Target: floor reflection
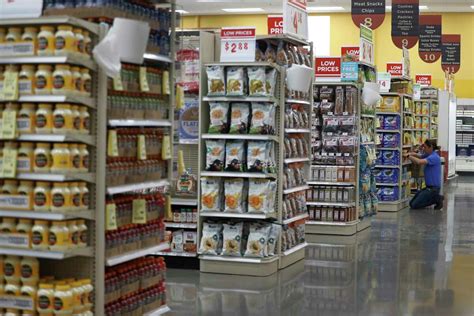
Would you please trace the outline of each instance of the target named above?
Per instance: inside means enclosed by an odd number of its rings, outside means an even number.
[[[474,185],[461,178],[451,183],[447,190],[445,211],[439,212],[432,210],[411,211],[407,210],[397,213],[381,213],[373,220],[371,228],[360,233],[355,238],[339,239],[334,244],[311,244],[307,247],[305,260],[269,277],[262,278],[209,274],[186,270],[169,270],[167,287],[169,305],[173,311],[169,315],[293,315],[375,315],[379,316],[418,315],[441,315],[474,316]]]

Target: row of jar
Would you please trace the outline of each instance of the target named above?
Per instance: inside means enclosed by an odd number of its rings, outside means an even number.
[[[41,56],[51,56],[53,55],[62,56],[70,54],[75,54],[90,58],[92,51],[92,43],[89,32],[78,27],[73,27],[69,25],[50,26],[46,25],[41,27],[29,26],[24,28],[18,27],[0,28],[0,43],[16,43],[33,42],[33,51],[30,53]]]
[[[90,115],[87,107],[63,103],[54,105],[45,103],[36,105],[32,103],[25,103],[21,104],[13,103],[7,103],[3,110],[0,104],[0,118],[4,116],[4,112],[16,112],[17,130],[20,133],[30,134],[34,133],[43,134],[63,134],[69,132],[85,134],[90,134]]]
[[[0,81],[4,81],[4,79],[7,75],[7,72],[14,73],[18,73],[18,93],[21,95],[45,95],[54,94],[58,95],[69,94],[75,94],[90,97],[92,89],[92,78],[89,69],[76,66],[72,66],[65,64],[61,64],[54,66],[45,64],[41,64],[37,66],[28,64],[29,65],[21,65],[20,69],[18,65],[8,65],[2,73],[0,77]]]
[[[90,205],[90,199],[89,190],[85,182],[56,182],[52,183],[48,182],[42,182],[7,180],[3,180],[2,195],[18,195],[23,196],[24,200],[12,202],[15,205],[7,205],[11,199],[5,199],[6,202],[2,201],[1,207],[8,209],[18,209],[39,211],[46,212],[60,212],[60,213],[77,211],[88,210]]]
[[[4,155],[5,150],[18,150],[17,171],[26,172],[89,172],[89,152],[86,144],[77,144],[55,143],[52,147],[50,143],[40,143],[24,142],[20,143],[12,142],[5,142],[1,154]]]
[[[87,246],[88,234],[88,229],[85,220],[52,221],[40,220],[21,219],[10,218],[1,218],[0,229],[5,236],[8,234],[23,234],[29,236],[29,247],[36,250],[64,251],[77,248],[83,248]]]

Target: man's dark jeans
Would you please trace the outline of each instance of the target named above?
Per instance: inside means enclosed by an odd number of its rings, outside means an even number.
[[[434,187],[428,187],[424,189],[417,192],[410,202],[410,208],[415,209],[421,209],[438,203],[441,201],[441,197],[439,193],[440,192],[440,188]]]

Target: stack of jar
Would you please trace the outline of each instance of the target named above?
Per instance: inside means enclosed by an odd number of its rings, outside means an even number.
[[[56,66],[46,64],[34,65],[29,64],[27,65],[21,65],[21,69],[18,65],[10,65],[6,67],[4,71],[1,69],[0,81],[3,81],[7,72],[19,73],[18,88],[19,95],[47,95],[54,94],[59,95],[72,94],[90,97],[92,89],[92,79],[89,69],[65,64],[54,65]]]
[[[135,311],[139,315],[157,308],[165,303],[165,289],[164,285],[166,274],[166,266],[163,258],[154,258],[150,257],[135,260],[106,270],[105,281],[105,307],[107,315],[118,315],[127,312],[124,308],[131,312]],[[133,304],[133,306],[125,306],[129,301],[131,297],[135,297],[138,304]],[[158,286],[158,295],[153,295],[147,298],[146,293],[153,293]]]
[[[30,242],[30,248],[38,250],[65,251],[78,248],[83,248],[87,246],[87,233],[88,229],[85,220],[54,221],[36,220],[25,219],[7,218],[0,218],[0,231],[4,234],[21,234],[28,235]]]
[[[29,197],[29,205],[24,208],[30,210],[46,212],[56,212],[63,213],[87,210],[89,209],[89,191],[85,182],[72,182],[68,183],[60,182],[56,182],[52,183],[48,182],[19,181],[13,180],[3,180],[2,195],[21,195]]]
[[[72,172],[89,172],[89,153],[86,144],[75,144],[55,143],[52,147],[50,143],[36,143],[24,142],[20,143],[10,142],[5,142],[2,150],[17,150],[18,154],[17,171],[24,172],[51,172],[55,173]]]
[[[89,31],[85,30],[81,28],[68,25],[50,26],[46,25],[41,27],[29,26],[24,28],[18,27],[0,28],[0,43],[9,43],[7,44],[18,43],[33,42],[33,46],[34,54],[40,56],[63,56],[71,54],[86,58],[90,58],[92,53],[92,43]]]
[[[90,134],[90,115],[87,107],[68,104],[42,104],[25,103],[21,104],[13,103],[7,103],[4,109],[0,106],[0,119],[4,114],[4,112],[15,112],[17,119],[17,129],[20,134],[30,134],[34,133],[41,134],[64,134],[70,132],[85,134]]]

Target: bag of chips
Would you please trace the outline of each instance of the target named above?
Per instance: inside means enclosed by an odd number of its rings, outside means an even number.
[[[228,141],[226,144],[226,156],[225,171],[231,171],[240,172],[244,171],[244,141]]]
[[[208,96],[221,96],[225,95],[226,90],[225,83],[225,79],[224,68],[220,66],[208,66],[206,70],[207,75],[208,79]]]
[[[217,134],[222,133],[226,133],[228,129],[228,119],[229,103],[221,102],[210,102],[210,122],[208,132]]]
[[[277,73],[276,69],[272,68],[266,71],[266,95],[269,96],[275,96],[276,87],[277,79]]]
[[[270,224],[255,223],[251,223],[250,226],[246,252],[245,253],[245,257],[259,257],[261,258],[267,256],[267,244],[271,226]]]
[[[223,171],[224,167],[225,145],[225,140],[207,140],[206,143],[206,170],[211,171]]]
[[[229,134],[246,134],[248,130],[249,117],[250,113],[249,104],[247,103],[231,103],[231,114]]]
[[[227,70],[227,95],[230,96],[243,96],[244,94],[244,68],[242,67],[228,67]]]
[[[275,170],[275,164],[273,161],[273,157],[272,150],[273,146],[272,142],[256,141],[249,141],[247,149],[247,167],[249,172],[258,172],[273,173]]]
[[[241,252],[242,248],[242,240],[243,226],[243,222],[238,222],[240,223],[235,223],[223,224],[223,246],[222,255],[229,256],[238,256],[238,257],[242,256]]]
[[[249,96],[265,96],[266,94],[266,78],[265,67],[249,67],[248,69],[247,67],[248,78],[249,92]]]
[[[199,251],[200,254],[219,255],[222,249],[222,224],[218,223],[210,223],[204,222],[203,226],[202,235]]]
[[[271,229],[268,240],[268,244],[267,245],[268,249],[267,250],[268,256],[272,256],[276,254],[275,253],[276,246],[278,242],[281,231],[281,226],[277,224],[272,224]]]
[[[268,213],[274,211],[269,209],[269,200],[270,180],[266,179],[250,179],[249,182],[248,207],[248,213]]]
[[[249,134],[273,135],[275,131],[274,129],[275,119],[275,107],[273,104],[261,103],[257,103],[253,102],[252,105],[252,116]]]
[[[225,212],[240,213],[244,213],[244,198],[243,200],[244,192],[244,181],[241,177],[236,179],[226,179],[224,183],[225,202],[224,211]]]
[[[222,182],[220,178],[201,178],[201,211],[221,211],[221,204],[222,186]]]

